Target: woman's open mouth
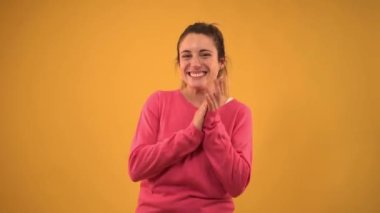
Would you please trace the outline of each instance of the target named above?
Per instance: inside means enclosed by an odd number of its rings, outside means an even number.
[[[206,75],[207,75],[208,72],[206,71],[197,71],[195,72],[187,72],[187,75],[194,78],[200,78]]]

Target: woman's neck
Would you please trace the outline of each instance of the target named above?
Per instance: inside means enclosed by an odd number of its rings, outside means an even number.
[[[197,89],[193,89],[186,87],[185,87],[181,89],[181,92],[187,100],[195,106],[198,107],[201,105],[205,98],[205,90]]]

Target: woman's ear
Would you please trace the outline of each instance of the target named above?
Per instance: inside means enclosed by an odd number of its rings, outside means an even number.
[[[225,68],[225,60],[226,59],[222,58],[219,60],[220,68],[219,70],[221,70]]]
[[[218,79],[224,76],[225,74],[225,70],[226,69],[223,68],[219,69],[217,76]]]

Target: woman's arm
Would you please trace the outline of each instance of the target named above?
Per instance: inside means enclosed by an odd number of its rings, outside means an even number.
[[[159,97],[159,93],[154,93],[147,101],[142,111],[138,124],[129,159],[129,173],[132,180],[137,181],[156,176],[166,168],[174,164],[197,148],[203,139],[203,133],[199,130],[191,123],[187,128],[174,133],[173,135],[161,141],[157,141],[160,120]]]
[[[238,113],[235,122],[233,132],[231,136],[227,133],[218,113],[218,111],[209,111],[206,116],[203,129],[205,133],[205,139],[204,137],[203,147],[207,157],[213,169],[215,174],[227,192],[233,197],[235,197],[241,194],[249,183],[250,178],[252,155],[252,121],[250,109],[243,107]]]

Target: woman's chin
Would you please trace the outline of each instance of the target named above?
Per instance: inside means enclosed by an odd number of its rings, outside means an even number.
[[[208,89],[207,88],[207,85],[205,84],[187,84],[187,86],[191,89],[196,90],[201,90],[199,91],[204,90]]]

